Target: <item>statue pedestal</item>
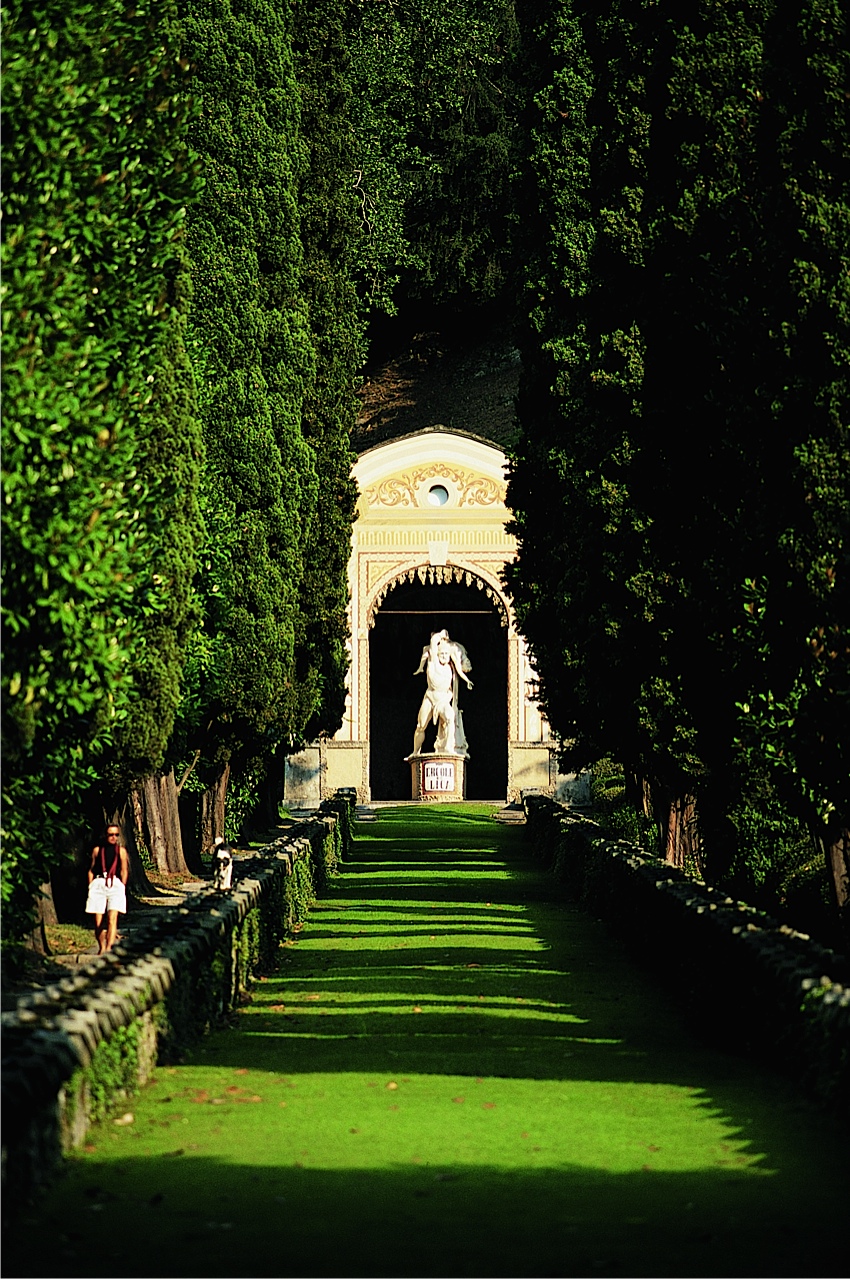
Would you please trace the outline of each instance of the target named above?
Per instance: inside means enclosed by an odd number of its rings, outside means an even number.
[[[412,796],[414,800],[441,802],[457,802],[465,799],[465,770],[466,758],[462,756],[434,753],[430,754],[412,755],[407,758],[411,766]]]

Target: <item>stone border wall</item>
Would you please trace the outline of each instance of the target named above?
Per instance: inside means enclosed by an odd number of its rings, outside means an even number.
[[[700,1029],[708,1029],[713,1042],[725,1050],[754,1052],[787,1074],[844,1123],[850,1123],[850,963],[847,958],[819,945],[806,935],[646,854],[628,842],[607,837],[594,822],[543,795],[523,795],[530,845],[575,900],[611,925],[661,981],[674,986]]]
[[[84,1142],[88,1129],[149,1078],[157,1063],[179,1060],[182,1051],[243,1000],[255,969],[273,961],[281,941],[294,931],[349,851],[352,798],[340,795],[322,806],[317,815],[258,852],[234,858],[234,888],[225,894],[207,886],[188,896],[182,906],[162,909],[151,922],[134,928],[131,939],[59,981],[19,1000],[17,1011],[2,1015],[3,1183],[5,1212],[13,1211],[53,1176],[66,1153]]]

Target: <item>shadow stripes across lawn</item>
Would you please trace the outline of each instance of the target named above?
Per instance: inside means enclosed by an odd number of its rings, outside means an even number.
[[[185,1065],[165,1069],[127,1108],[133,1120],[106,1122],[6,1253],[9,1276],[823,1276],[847,1274],[847,1160],[844,1146],[817,1111],[798,1099],[778,1077],[693,1039],[678,1011],[596,922],[563,901],[551,879],[529,862],[522,828],[500,826],[487,806],[381,809],[376,824],[359,830],[353,857],[296,942],[285,948],[279,972],[262,980],[234,1027],[206,1038]]]

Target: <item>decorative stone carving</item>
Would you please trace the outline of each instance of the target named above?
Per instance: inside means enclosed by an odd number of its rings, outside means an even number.
[[[461,801],[466,798],[465,758],[455,755],[411,755],[409,759],[411,770],[411,791],[412,799],[422,802],[435,802],[440,803]]]
[[[431,634],[431,643],[423,648],[419,666],[414,674],[426,673],[427,687],[421,704],[414,736],[414,746],[411,758],[420,755],[427,727],[433,721],[437,728],[435,754],[468,758],[468,746],[463,728],[462,715],[456,704],[459,680],[463,680],[469,688],[473,687],[467,673],[472,667],[464,646],[450,640],[448,632],[444,629]]]
[[[506,487],[490,478],[458,467],[440,463],[432,464],[384,479],[380,483],[367,487],[364,495],[369,506],[404,507],[418,507],[427,503],[427,490],[422,488],[430,481],[437,479],[449,480],[455,487],[455,494],[458,507],[485,506],[505,503]]]
[[[384,599],[397,584],[404,581],[418,581],[432,584],[464,583],[468,586],[474,585],[484,592],[489,601],[494,605],[499,615],[500,623],[503,627],[508,627],[510,621],[505,603],[499,593],[477,574],[463,567],[449,564],[445,566],[424,565],[407,569],[390,578],[377,593],[372,601],[367,613],[367,625],[370,629],[374,626],[377,613]]]

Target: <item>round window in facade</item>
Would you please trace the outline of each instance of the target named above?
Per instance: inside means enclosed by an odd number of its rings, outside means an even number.
[[[427,499],[428,503],[435,507],[441,507],[447,504],[449,497],[449,493],[446,487],[439,484],[435,484],[428,490]]]

